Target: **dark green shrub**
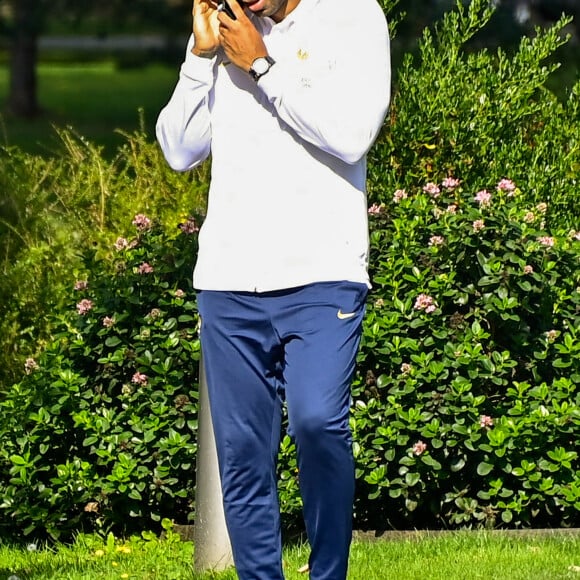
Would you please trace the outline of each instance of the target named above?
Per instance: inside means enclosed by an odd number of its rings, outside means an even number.
[[[69,309],[54,327],[54,338],[37,360],[26,360],[27,375],[7,392],[0,402],[0,522],[8,533],[66,538],[79,529],[130,530],[152,528],[164,515],[184,524],[192,517],[197,420],[197,382],[199,347],[197,336],[197,315],[190,283],[192,259],[196,251],[195,221],[187,219],[179,236],[150,225],[150,220],[141,214],[134,220],[138,233],[132,240],[118,238],[114,255],[103,261],[90,251],[87,260],[88,278],[77,281]]]
[[[580,507],[580,463],[577,450],[580,421],[580,232],[564,230],[546,231],[543,224],[548,205],[528,206],[524,195],[505,179],[496,188],[476,192],[447,177],[442,185],[431,184],[408,191],[398,190],[390,202],[372,207],[372,280],[374,287],[369,302],[360,357],[360,375],[354,389],[353,426],[359,483],[359,519],[378,527],[452,527],[461,525],[568,526],[576,524]]]
[[[465,51],[465,43],[486,24],[493,12],[486,1],[474,0],[467,9],[462,7],[447,15],[433,34],[425,31],[417,58],[408,55],[400,69],[389,122],[369,158],[369,195],[379,213],[371,225],[373,285],[361,354],[361,372],[354,389],[355,403],[352,424],[356,439],[359,485],[357,516],[362,525],[408,527],[475,525],[575,525],[580,507],[577,451],[579,412],[578,288],[580,223],[576,193],[580,153],[579,82],[566,103],[561,103],[544,87],[555,65],[543,65],[564,41],[558,36],[566,20],[531,39],[524,38],[516,54]],[[490,208],[478,207],[474,194],[508,175],[521,186],[514,198],[494,191]],[[442,188],[438,198],[422,192],[422,186],[457,174],[463,178],[463,187]],[[482,218],[486,227],[476,234],[472,224]],[[549,242],[548,226],[557,240],[555,247],[541,245]],[[399,199],[404,188],[410,193],[408,199]],[[447,212],[447,206],[456,206],[456,213]]]

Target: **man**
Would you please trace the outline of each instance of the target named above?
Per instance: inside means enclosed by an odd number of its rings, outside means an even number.
[[[368,284],[367,265],[368,249],[365,154],[377,136],[387,110],[390,91],[389,38],[384,14],[375,0],[243,0],[230,2],[234,20],[212,0],[193,0],[193,33],[174,93],[158,119],[157,137],[170,166],[179,171],[189,170],[212,154],[212,167],[207,216],[201,230],[194,279],[202,321],[201,338],[218,453],[225,512],[238,575],[242,579],[283,580],[276,470],[283,399],[287,406],[290,432],[296,442],[305,524],[311,549],[310,572],[312,579],[344,580],[347,572],[354,490],[354,464],[349,427],[350,383],[355,363]]]

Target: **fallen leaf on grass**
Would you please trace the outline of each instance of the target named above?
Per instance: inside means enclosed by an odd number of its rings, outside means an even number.
[[[307,564],[298,569],[298,573],[304,574],[309,572],[309,565]]]
[[[574,572],[580,572],[580,566],[572,565],[568,567],[568,570]]]

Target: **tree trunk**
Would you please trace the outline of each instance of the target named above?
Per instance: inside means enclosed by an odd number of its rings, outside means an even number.
[[[37,4],[36,0],[17,0],[13,4],[14,23],[9,45],[10,59],[10,79],[8,101],[8,109],[12,114],[23,117],[30,118],[40,114],[37,96],[37,74],[36,70],[38,51],[38,17]]]

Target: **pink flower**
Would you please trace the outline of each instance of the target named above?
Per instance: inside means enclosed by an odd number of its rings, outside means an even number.
[[[114,246],[117,251],[121,251],[127,248],[129,244],[127,240],[128,239],[126,239],[122,237],[118,237],[114,245]]]
[[[140,385],[146,385],[148,381],[148,376],[145,374],[138,372],[136,372],[131,379],[133,383]]]
[[[436,184],[432,182],[428,182],[423,188],[423,191],[428,194],[435,198],[439,197],[441,189]]]
[[[457,205],[455,204],[451,204],[446,208],[446,212],[453,215],[456,214],[457,210]]]
[[[190,235],[198,232],[199,228],[196,222],[194,217],[189,217],[185,222],[179,225],[179,227],[184,234]]]
[[[403,363],[400,368],[401,373],[405,375],[410,373],[412,369],[412,365],[408,363]]]
[[[497,190],[506,192],[511,193],[515,192],[516,187],[515,183],[511,180],[503,178],[497,185]]]
[[[452,177],[448,177],[443,180],[442,185],[445,188],[451,190],[457,188],[460,184],[460,180]]]
[[[417,310],[423,310],[428,313],[432,313],[436,308],[436,304],[432,297],[422,293],[417,298],[413,307]]]
[[[399,189],[394,192],[393,198],[393,202],[398,203],[403,199],[407,199],[408,195],[406,191],[403,189]]]
[[[536,208],[540,213],[546,213],[548,207],[546,203],[542,202],[537,205]]]
[[[558,334],[559,334],[557,330],[551,330],[547,332],[544,334],[549,342],[554,342],[558,336]]]
[[[143,214],[137,214],[132,222],[136,227],[139,231],[145,231],[151,227],[151,220]]]
[[[532,266],[530,265],[526,265],[523,270],[524,274],[526,274],[526,275],[534,273],[534,270]]]
[[[36,370],[38,370],[39,366],[35,360],[35,359],[31,358],[27,358],[24,366],[26,374],[30,374]]]
[[[142,275],[146,274],[150,274],[153,273],[154,269],[153,268],[149,263],[145,262],[138,267],[138,273]]]
[[[109,328],[115,325],[115,321],[113,317],[105,316],[103,320],[103,326]]]
[[[89,502],[85,505],[84,510],[85,512],[98,513],[99,511],[99,503],[97,502],[91,501],[93,502]]]
[[[485,415],[481,415],[479,421],[481,427],[484,428],[490,428],[494,425],[493,419],[489,416]]]
[[[483,226],[485,225],[483,220],[475,220],[472,225],[474,231],[477,232],[478,232],[485,227]]]
[[[533,212],[529,211],[524,215],[524,219],[523,217],[525,223],[532,223],[535,219],[535,215]]]
[[[152,319],[156,319],[159,318],[162,314],[161,310],[157,308],[153,308],[146,316]]]
[[[375,203],[371,205],[368,209],[368,214],[371,215],[380,215],[383,211],[383,206]]]
[[[94,305],[92,301],[88,299],[82,299],[76,306],[78,313],[78,314],[83,315],[87,314],[93,307]]]
[[[374,304],[375,308],[381,308],[383,307],[385,303],[383,298],[378,298],[375,302]]]
[[[435,235],[430,237],[429,243],[428,245],[432,247],[435,246],[439,246],[444,244],[444,238],[441,236]]]
[[[542,245],[548,247],[553,247],[555,244],[555,240],[553,237],[545,236],[540,236],[542,237],[538,237],[537,241]]]
[[[474,200],[478,202],[481,206],[489,206],[491,202],[491,194],[486,190],[481,190],[475,195]]]
[[[77,281],[74,286],[74,290],[76,291],[80,291],[85,290],[88,288],[88,282],[84,280],[80,281]]]
[[[413,445],[412,450],[413,454],[417,456],[418,456],[425,452],[427,448],[427,444],[420,440]]]
[[[181,298],[185,297],[185,293],[183,290],[179,289],[177,289],[174,294],[176,298]]]

